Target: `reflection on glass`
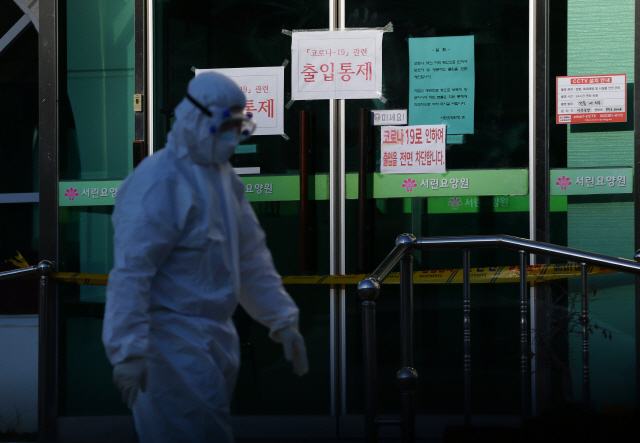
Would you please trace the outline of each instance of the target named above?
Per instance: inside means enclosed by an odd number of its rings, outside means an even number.
[[[66,179],[110,179],[124,178],[132,169],[131,143],[133,139],[134,120],[132,103],[134,79],[133,34],[133,2],[125,0],[67,0],[67,8],[67,93],[62,100],[62,111],[68,115],[61,122],[61,178]]]

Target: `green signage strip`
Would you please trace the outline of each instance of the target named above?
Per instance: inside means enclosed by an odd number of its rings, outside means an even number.
[[[122,180],[96,180],[92,181],[67,181],[59,182],[59,206],[103,206],[114,205],[118,189],[121,184]]]
[[[582,195],[605,194],[623,194],[632,193],[633,189],[633,167],[620,167],[618,168],[580,168],[552,169],[550,172],[550,195]]]
[[[374,198],[415,197],[476,196],[521,195],[528,195],[528,169],[499,169],[497,170],[453,170],[443,174],[374,174]]]
[[[300,199],[300,180],[298,175],[286,175],[282,176],[268,175],[244,175],[240,177],[245,185],[245,195],[248,201],[296,201]]]
[[[428,214],[468,213],[491,212],[499,213],[504,212],[525,212],[529,211],[529,196],[489,196],[483,197],[466,196],[462,197],[429,198],[428,202]],[[567,196],[552,196],[550,200],[550,208],[551,212],[566,212],[567,208]]]
[[[369,191],[368,198],[437,197],[454,197],[505,196],[526,195],[528,190],[528,173],[526,169],[510,169],[506,170],[484,170],[452,171],[442,174],[370,174],[368,178],[374,192]],[[65,181],[59,183],[59,206],[84,206],[113,205],[121,180]],[[244,175],[239,178],[244,182],[246,198],[250,201],[299,201],[300,184],[299,175]],[[310,200],[329,200],[329,174],[317,174],[310,177],[309,190]],[[346,199],[358,199],[358,173],[346,174]]]

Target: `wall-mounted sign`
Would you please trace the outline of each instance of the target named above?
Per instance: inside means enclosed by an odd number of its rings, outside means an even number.
[[[446,159],[445,155],[446,145],[446,125],[419,125],[402,127],[388,126],[381,127],[381,158],[380,169],[382,174],[432,173],[446,173]]]
[[[614,75],[565,76],[557,77],[557,116],[556,123],[560,124],[579,123],[627,122],[626,99],[626,74],[616,74]]]
[[[524,169],[501,169],[497,170],[460,170],[452,171],[442,174],[406,174],[398,175],[374,174],[374,198],[414,197],[483,196],[528,195],[528,171]]]
[[[59,206],[99,206],[114,205],[118,189],[123,181],[119,180],[100,180],[98,181],[69,181],[59,182]]]
[[[633,192],[633,167],[622,167],[620,168],[580,168],[552,169],[550,172],[550,195],[581,195],[604,194],[625,194]]]
[[[409,39],[409,125],[446,124],[448,134],[474,134],[475,67],[474,54],[474,35],[469,36],[414,38]]]
[[[371,119],[372,125],[376,126],[387,125],[407,125],[407,109],[397,109],[395,110],[377,110],[371,111]]]
[[[243,91],[247,99],[246,111],[251,112],[256,122],[256,129],[253,135],[275,135],[284,134],[284,66],[276,67],[235,68],[225,69],[195,69],[196,76],[203,72],[211,71],[218,72],[232,79]]]
[[[341,99],[365,99],[380,98],[382,94],[382,44],[383,30],[355,30],[351,31],[313,31],[292,33],[292,100]]]

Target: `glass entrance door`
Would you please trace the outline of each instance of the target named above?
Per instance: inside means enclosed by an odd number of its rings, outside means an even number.
[[[214,2],[206,0],[189,1],[153,1],[153,134],[155,151],[163,149],[173,118],[172,111],[183,98],[189,81],[194,75],[194,69],[214,69],[286,66],[291,57],[291,38],[283,34],[283,30],[329,28],[329,3],[325,0],[292,2],[232,1]],[[230,161],[245,183],[247,196],[267,234],[267,241],[280,275],[329,274],[330,212],[327,189],[317,188],[312,184],[326,182],[330,168],[329,108],[326,101],[293,102],[284,109],[284,135],[255,135],[237,149]],[[332,400],[331,307],[329,286],[294,285],[286,287],[301,309],[300,327],[309,351],[310,373],[302,377],[296,377],[282,355],[281,346],[268,339],[266,329],[250,319],[241,308],[234,317],[242,344],[241,370],[231,411],[235,417],[263,415],[278,416],[331,416]],[[305,208],[298,197],[300,173],[305,167],[309,172],[315,197]],[[258,115],[268,111],[269,102],[261,103],[256,99],[248,102],[248,109]],[[299,150],[302,136],[308,145],[309,158],[301,164]],[[309,220],[303,230],[300,220],[303,209]],[[284,91],[290,91],[290,75],[285,75]],[[303,250],[301,235],[310,247]],[[326,427],[318,432],[331,432]]]
[[[110,218],[119,184],[133,168],[131,144],[134,139],[134,110],[133,106],[134,82],[134,2],[126,0],[67,0],[58,3],[60,31],[58,68],[59,78],[59,102],[58,213],[59,217],[56,266],[56,272],[85,273],[93,275],[93,284],[79,281],[57,282],[58,294],[58,412],[61,417],[89,417],[125,415],[129,413],[112,381],[111,366],[107,360],[101,338],[106,286],[95,277],[109,272],[113,264],[112,230]]]
[[[339,28],[382,28],[391,22],[394,29],[383,36],[383,100],[324,100],[288,102],[284,112],[285,135],[255,136],[231,158],[235,168],[259,168],[259,173],[241,176],[252,192],[247,194],[263,225],[278,269],[283,276],[371,272],[393,247],[396,236],[408,231],[417,236],[501,234],[529,237],[528,187],[528,139],[528,1],[493,0],[490,5],[467,1],[444,5],[436,2],[389,2],[327,1],[268,3],[256,1],[185,2],[153,1],[154,150],[162,149],[172,121],[171,109],[181,100],[194,69],[280,66],[291,58],[291,38],[282,31]],[[236,416],[280,414],[345,415],[362,413],[359,301],[353,284],[342,289],[319,285],[287,285],[302,310],[301,327],[311,353],[309,375],[297,380],[288,374],[277,347],[266,339],[263,329],[237,315],[243,340],[243,365],[234,405]],[[461,190],[451,177],[423,173],[404,178],[416,181],[418,189],[412,193],[401,182],[393,190],[380,173],[380,126],[370,127],[369,112],[375,110],[409,109],[415,91],[409,90],[411,76],[415,74],[407,40],[474,35],[475,71],[475,129],[469,134],[449,138],[447,145],[447,170],[476,185],[477,195]],[[459,287],[428,285],[416,289],[418,359],[426,377],[442,380],[436,387],[422,384],[418,397],[421,412],[459,413],[462,407],[461,374],[461,333]],[[491,411],[497,414],[513,411],[520,401],[509,393],[518,386],[517,341],[507,338],[517,333],[518,323],[507,323],[518,316],[517,292],[503,284],[478,289],[478,303],[473,309],[479,330],[477,347],[483,350],[475,368],[475,396],[492,399]],[[397,291],[387,286],[381,303],[381,370],[386,381],[381,386],[381,411],[397,412],[394,372],[399,369]],[[284,200],[255,192],[256,186],[283,183],[299,176],[305,166],[311,171],[312,215],[309,225],[300,226],[303,205],[299,198]],[[357,177],[360,163],[361,111],[371,140],[367,152],[368,204],[364,235],[359,220]],[[417,254],[416,270],[460,268],[462,259],[450,254]],[[473,257],[473,267],[517,265],[517,256],[488,251]],[[299,150],[304,116],[309,116],[310,159],[302,165]],[[508,185],[490,193],[480,186],[502,181],[522,181],[526,185],[518,191]],[[301,403],[276,393],[288,391],[292,385],[300,393]],[[285,67],[285,91],[290,91],[291,65]],[[440,105],[457,100],[449,91]],[[304,256],[301,244],[306,241],[313,245]],[[416,119],[413,124],[441,123]],[[331,179],[333,166],[340,180]],[[344,197],[334,186],[344,186]]]
[[[454,103],[474,98],[473,130],[468,134],[447,136],[446,155],[447,174],[408,174],[392,185],[376,181],[392,177],[379,174],[383,159],[380,153],[381,131],[377,125],[372,130],[375,165],[372,169],[373,191],[371,227],[366,240],[372,245],[372,265],[377,266],[391,250],[398,235],[407,232],[419,236],[508,235],[529,238],[529,206],[526,186],[520,192],[504,188],[494,193],[478,189],[478,185],[496,182],[511,172],[526,179],[528,175],[528,34],[528,1],[523,1],[395,2],[344,0],[345,26],[349,28],[380,27],[392,22],[394,31],[383,35],[383,90],[386,101],[347,100],[345,113],[347,173],[357,171],[358,133],[355,119],[360,108],[379,110],[408,109],[409,125],[447,123],[448,132],[455,122],[446,116],[458,115]],[[415,365],[420,377],[416,397],[418,414],[462,414],[464,404],[463,365],[462,291],[460,285],[448,284],[414,285]],[[517,414],[520,399],[512,394],[519,387],[517,327],[518,291],[510,284],[473,285],[471,311],[473,326],[472,412],[493,415]],[[400,413],[399,390],[395,382],[395,374],[400,368],[400,337],[399,288],[394,285],[384,285],[378,300],[379,413]],[[347,287],[347,413],[362,413],[361,370],[360,303],[353,287]],[[475,95],[468,96],[450,85],[436,85],[429,91],[414,86],[419,79],[461,65],[452,37],[473,36],[475,64]],[[414,271],[444,272],[462,268],[462,257],[458,252],[414,253]],[[472,251],[471,267],[488,268],[517,265],[517,253],[486,251]],[[355,272],[358,243],[355,223],[346,223],[347,273]],[[426,47],[436,41],[440,43],[432,49],[452,56],[441,58],[443,64],[431,64],[435,54],[411,48]],[[438,118],[423,118],[419,104],[439,109]],[[356,201],[347,199],[347,220],[353,220],[357,211]],[[468,178],[469,184],[477,193],[469,193],[456,182],[457,177]]]

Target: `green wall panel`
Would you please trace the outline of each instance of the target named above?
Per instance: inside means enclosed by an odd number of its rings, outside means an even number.
[[[634,83],[634,2],[630,0],[612,0],[604,2],[589,0],[568,0],[567,57],[567,75],[626,74],[628,85]],[[580,124],[568,125],[568,137],[567,142],[568,156],[567,167],[616,166],[632,165],[633,157],[633,132],[629,121],[626,126],[619,124]]]
[[[133,0],[67,0],[67,87],[71,113],[68,124],[70,129],[68,145],[61,147],[63,158],[67,159],[61,169],[66,171],[66,179],[95,179],[124,178],[132,169],[131,143],[134,137],[133,95],[134,91],[134,49]]]
[[[604,338],[598,329],[591,337],[591,401],[596,408],[604,404],[634,406],[635,378],[634,297],[631,277],[618,276],[590,279],[590,312],[591,322],[612,331],[612,339]],[[634,57],[634,2],[630,0],[612,0],[604,2],[589,0],[567,0],[567,75],[612,74],[627,74],[628,111],[633,109]],[[634,253],[634,226],[633,203],[622,198],[570,198],[567,210],[567,241],[569,247],[630,259]],[[579,124],[567,125],[567,167],[604,167],[633,165],[633,121],[627,123]],[[576,400],[581,400],[582,344],[579,334],[569,334],[569,361]],[[569,281],[569,292],[579,297],[580,290],[579,281]],[[581,310],[580,303],[576,303],[572,308]]]

